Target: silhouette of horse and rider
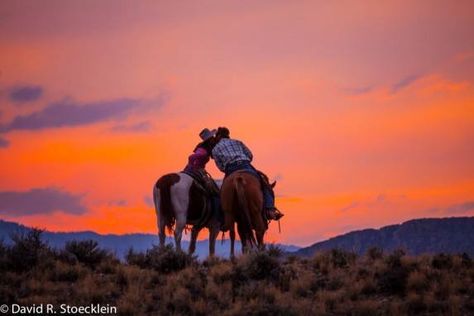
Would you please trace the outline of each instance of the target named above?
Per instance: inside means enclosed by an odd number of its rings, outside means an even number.
[[[231,256],[234,256],[235,226],[241,240],[243,253],[255,246],[261,249],[265,246],[263,238],[270,220],[279,220],[283,215],[275,206],[275,201],[273,189],[276,183],[270,184],[267,176],[252,166],[253,154],[243,142],[230,138],[230,131],[225,127],[220,127],[216,130],[203,129],[199,135],[202,140],[196,147],[188,159],[187,165],[182,172],[167,174],[159,178],[153,189],[153,196],[157,218],[158,233],[161,247],[165,245],[166,229],[174,234],[176,249],[181,250],[181,244],[182,232],[187,225],[192,226],[189,250],[190,254],[195,251],[197,237],[201,229],[205,227],[209,229],[209,255],[215,255],[215,241],[220,231],[229,231],[231,243]],[[220,188],[204,168],[212,157],[217,166],[225,175]]]

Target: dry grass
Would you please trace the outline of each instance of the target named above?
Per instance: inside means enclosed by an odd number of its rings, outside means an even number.
[[[411,258],[401,251],[385,254],[377,249],[370,249],[366,256],[357,257],[353,254],[338,250],[318,254],[312,258],[284,257],[277,249],[241,256],[232,261],[214,258],[201,262],[183,253],[178,253],[169,247],[162,249],[154,248],[145,253],[130,253],[126,263],[120,262],[112,255],[100,249],[92,242],[71,243],[64,250],[54,251],[40,241],[37,235],[18,236],[13,246],[0,245],[0,297],[2,303],[35,304],[43,303],[81,305],[96,303],[117,306],[120,315],[339,315],[474,315],[474,264],[467,255],[425,255]]]

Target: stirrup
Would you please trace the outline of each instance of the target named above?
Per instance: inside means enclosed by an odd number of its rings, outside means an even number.
[[[280,219],[280,218],[284,216],[285,215],[281,212],[275,207],[271,208],[269,208],[265,210],[266,213],[266,217],[270,220],[274,220],[276,221]]]

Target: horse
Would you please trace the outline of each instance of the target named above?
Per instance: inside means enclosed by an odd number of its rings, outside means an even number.
[[[264,235],[268,227],[268,225],[262,214],[263,206],[263,197],[261,180],[255,175],[243,170],[234,172],[224,179],[221,188],[221,201],[225,219],[224,231],[229,230],[231,245],[230,256],[234,257],[235,229],[235,222],[237,225],[237,230],[241,239],[242,249],[244,253],[255,246],[260,249],[264,249]],[[268,185],[272,188],[276,185],[276,181],[269,185],[267,176],[264,176],[264,185]]]
[[[221,225],[214,213],[208,211],[205,217],[208,204],[208,199],[205,193],[205,189],[194,181],[194,178],[184,172],[167,174],[159,178],[153,188],[153,198],[157,219],[157,223],[160,247],[165,245],[166,234],[165,229],[170,232],[174,232],[175,246],[177,250],[181,251],[181,242],[183,229],[188,225],[192,225],[191,234],[191,238],[188,251],[191,255],[195,250],[197,237],[201,229],[206,226],[209,230],[209,254],[212,256],[215,252],[215,242],[220,230]]]

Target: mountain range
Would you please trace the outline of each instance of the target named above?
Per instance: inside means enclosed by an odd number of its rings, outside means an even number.
[[[350,251],[363,255],[370,247],[377,247],[387,252],[400,248],[411,254],[416,255],[424,253],[466,253],[474,257],[474,217],[452,217],[445,218],[414,219],[401,224],[386,226],[379,229],[367,229],[351,232],[301,248],[293,245],[277,244],[285,253],[302,256],[312,256],[317,252],[336,248]],[[75,232],[53,232],[45,231],[42,235],[44,240],[51,246],[57,248],[63,247],[66,242],[73,240],[96,240],[100,247],[115,253],[122,260],[130,248],[140,252],[145,251],[159,242],[157,236],[152,234],[126,234],[122,235],[108,234],[103,235],[91,231]],[[0,220],[0,238],[7,243],[11,242],[11,234],[27,232],[30,228],[17,223]],[[216,243],[216,255],[223,257],[227,257],[229,253],[230,242],[227,238],[222,241],[218,239]],[[208,255],[208,240],[197,241],[196,254],[201,260]],[[187,249],[189,242],[183,239],[182,244],[183,249]],[[240,250],[240,243],[236,240],[236,249]],[[173,243],[173,238],[167,238],[167,243]]]
[[[370,247],[377,247],[387,252],[390,252],[396,249],[403,249],[409,254],[416,255],[424,253],[466,253],[471,256],[474,256],[474,217],[452,217],[450,218],[439,218],[417,219],[408,221],[401,224],[386,226],[379,229],[366,229],[347,233],[297,250],[294,254],[305,256],[312,256],[317,252],[336,248],[350,251],[360,254],[364,254]]]
[[[118,258],[123,259],[131,247],[134,251],[143,252],[155,245],[159,244],[158,236],[151,234],[143,234],[139,233],[118,235],[114,234],[99,234],[93,231],[71,232],[56,232],[44,231],[42,235],[43,240],[54,248],[63,248],[66,242],[74,240],[93,240],[97,241],[100,247],[108,250],[116,254]],[[12,234],[28,232],[27,231],[32,229],[17,223],[0,220],[0,240],[4,240],[6,243],[10,243]],[[229,239],[219,240],[216,240],[216,255],[223,257],[228,257],[230,250],[230,243]],[[196,254],[199,259],[207,258],[208,254],[208,239],[198,241],[196,245]],[[277,244],[284,252],[294,252],[300,248],[293,245]],[[186,240],[182,240],[181,244],[183,249],[187,249],[190,243]],[[167,237],[166,243],[170,243],[174,244],[174,238]],[[240,242],[236,241],[236,250],[240,250]],[[207,231],[203,230],[202,234],[206,235]]]

